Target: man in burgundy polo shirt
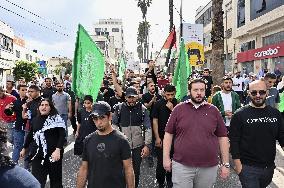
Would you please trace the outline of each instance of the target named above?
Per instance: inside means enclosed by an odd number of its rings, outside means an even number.
[[[229,159],[229,147],[226,128],[222,116],[216,107],[204,101],[205,96],[206,84],[204,80],[197,78],[199,79],[194,79],[189,83],[188,88],[191,98],[185,102],[178,105],[173,109],[165,130],[165,134],[163,142],[163,165],[166,171],[172,171],[172,177],[173,187],[184,188],[199,188],[212,187],[216,180],[217,175],[219,150],[221,153],[221,160],[222,164],[220,169],[221,171],[220,176],[223,178],[228,178],[230,170]],[[170,158],[170,151],[174,136],[174,153],[172,161]]]

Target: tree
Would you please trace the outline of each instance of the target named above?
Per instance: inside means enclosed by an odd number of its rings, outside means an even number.
[[[211,40],[212,44],[212,60],[211,62],[212,76],[214,84],[216,84],[220,85],[222,82],[222,78],[224,75],[225,71],[225,67],[223,59],[224,49],[224,34],[223,15],[224,13],[222,9],[223,0],[212,0],[212,10],[213,14],[212,27],[211,36],[212,36]]]
[[[22,77],[28,82],[32,80],[32,77],[36,75],[38,72],[38,64],[36,63],[31,63],[24,61],[18,61],[15,66],[14,70],[13,71],[13,75],[15,79],[16,80],[17,80]]]
[[[150,29],[150,25],[149,22],[148,22],[142,21],[144,22],[139,22],[139,25],[137,35],[137,50],[138,56],[140,60],[140,62],[143,62],[143,59],[145,62],[146,56],[146,52],[148,45],[147,39],[148,33]]]
[[[144,48],[143,46],[144,50],[144,62],[147,58],[148,60],[149,55],[149,51],[148,38],[149,28],[147,28],[147,23],[148,23],[146,18],[148,7],[152,4],[152,0],[138,0],[137,6],[141,9],[142,14],[142,18],[143,18],[145,24],[144,25],[145,29],[144,27],[145,32],[146,30],[148,31],[146,32],[145,33]]]

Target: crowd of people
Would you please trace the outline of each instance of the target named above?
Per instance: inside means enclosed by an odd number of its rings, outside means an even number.
[[[45,187],[48,175],[51,188],[62,188],[62,167],[64,148],[67,144],[68,132],[68,119],[70,121],[75,139],[74,152],[82,160],[77,177],[77,187],[120,188],[138,188],[140,181],[140,168],[143,158],[150,167],[156,166],[156,179],[159,188],[199,188],[212,187],[216,180],[218,173],[223,180],[229,177],[231,165],[235,170],[244,188],[264,188],[271,183],[275,166],[276,144],[277,140],[284,149],[284,80],[279,80],[276,74],[267,72],[262,78],[252,73],[245,77],[239,72],[224,75],[221,85],[214,85],[209,69],[204,69],[200,72],[194,71],[188,79],[188,94],[180,101],[175,98],[176,88],[172,83],[172,75],[156,70],[154,61],[150,60],[144,74],[138,75],[127,69],[121,81],[112,66],[104,76],[100,90],[95,100],[90,92],[80,98],[71,89],[71,79],[69,75],[60,81],[47,77],[41,82],[34,80],[27,84],[23,78],[16,82],[7,81],[6,87],[0,87],[0,118],[1,122],[0,133],[0,187]],[[12,159],[7,154],[7,141],[13,145]],[[20,158],[24,161],[23,169],[18,165]],[[229,163],[230,155],[234,163]],[[9,178],[13,172],[13,179]]]

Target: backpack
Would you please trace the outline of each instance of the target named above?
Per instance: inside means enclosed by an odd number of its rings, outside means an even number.
[[[123,105],[125,105],[125,103],[118,103],[115,107],[116,111],[117,109],[118,119],[118,126],[121,131],[121,128],[119,124],[120,124],[121,110]],[[142,117],[141,122],[145,121],[144,120],[145,115],[145,111],[147,110],[146,108],[142,108],[142,104],[140,102],[139,104],[142,111]],[[142,125],[143,129],[144,131],[144,125]]]

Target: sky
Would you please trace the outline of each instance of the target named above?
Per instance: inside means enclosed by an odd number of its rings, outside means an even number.
[[[37,49],[39,53],[47,57],[61,56],[73,59],[74,53],[77,27],[80,22],[91,35],[93,32],[93,24],[103,18],[119,18],[123,20],[124,34],[126,50],[136,54],[136,49],[137,45],[136,40],[138,25],[142,18],[141,10],[137,6],[137,0],[0,0],[0,20],[11,26],[14,30],[15,35],[25,39],[27,48],[32,49]],[[150,36],[150,43],[153,43],[153,51],[159,51],[167,37],[169,32],[168,0],[152,0],[152,5],[148,8],[147,19],[151,25]],[[183,0],[183,18],[186,23],[194,23],[196,11],[198,7],[206,5],[210,0]],[[180,25],[178,12],[174,8],[174,23],[177,27]],[[174,0],[174,5],[179,12],[180,10],[180,0]]]

